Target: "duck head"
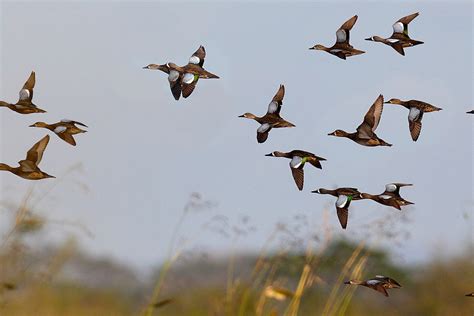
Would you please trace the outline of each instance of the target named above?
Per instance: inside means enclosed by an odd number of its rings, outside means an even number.
[[[309,48],[309,49],[314,50],[326,50],[328,49],[324,46],[319,44],[318,44],[314,45],[315,46]]]
[[[387,104],[402,104],[402,101],[399,99],[393,98],[389,100],[383,103]]]
[[[43,122],[37,122],[33,124],[28,127],[34,127],[45,128],[49,125]]]
[[[160,70],[167,73],[169,72],[169,68],[168,64],[156,65],[158,64],[150,64],[148,65],[143,67],[143,69],[158,70]]]
[[[378,42],[382,42],[385,40],[382,37],[378,36],[373,36],[368,38],[367,38],[364,40]]]
[[[348,133],[342,130],[338,129],[333,132],[328,134],[328,136],[345,137],[349,134]]]
[[[286,155],[283,153],[278,151],[274,151],[270,153],[265,155],[265,156],[276,157],[283,157]]]
[[[250,113],[246,112],[248,113],[245,113],[239,116],[239,117],[244,118],[250,119],[254,119],[257,117],[254,114]]]

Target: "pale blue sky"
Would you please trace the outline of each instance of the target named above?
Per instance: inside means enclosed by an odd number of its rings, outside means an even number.
[[[201,235],[194,243],[200,247],[227,251],[231,242],[211,233],[200,233],[203,223],[218,212],[234,219],[247,214],[258,231],[239,242],[238,248],[257,249],[262,246],[276,222],[288,220],[295,214],[306,214],[314,224],[321,224],[323,207],[330,206],[329,220],[335,232],[349,237],[361,234],[364,224],[398,211],[364,201],[351,205],[348,231],[341,231],[333,206],[334,198],[308,193],[318,187],[357,186],[361,191],[380,193],[387,182],[414,182],[414,187],[403,190],[402,195],[417,205],[404,210],[411,222],[406,224],[412,235],[395,253],[396,258],[405,262],[416,262],[441,249],[445,252],[459,251],[473,236],[472,130],[474,118],[463,113],[472,108],[473,2],[357,3],[189,3],[155,2],[23,3],[3,2],[1,6],[1,71],[0,100],[13,100],[32,69],[38,74],[34,101],[49,113],[24,116],[1,108],[1,161],[14,165],[46,131],[26,127],[37,121],[53,122],[64,117],[81,121],[90,126],[89,133],[77,136],[78,147],[73,148],[53,135],[41,165],[43,170],[57,176],[76,163],[82,163],[84,171],[76,176],[91,189],[87,194],[69,178],[59,183],[50,197],[41,202],[38,212],[50,218],[80,221],[95,234],[95,239],[81,238],[81,244],[92,253],[111,256],[140,267],[148,267],[161,261],[165,257],[173,230],[190,193],[196,191],[219,204],[214,210],[195,214],[183,224],[186,236]],[[420,138],[416,144],[409,137],[406,109],[386,104],[377,135],[395,146],[388,148],[369,148],[326,134],[338,128],[353,132],[368,108],[381,92],[386,98],[419,99],[443,108],[442,112],[425,114]],[[201,80],[191,98],[176,102],[171,95],[165,74],[141,69],[146,64],[172,62],[184,64],[201,43],[207,49],[206,69],[220,76],[220,80]],[[244,111],[262,115],[281,82],[287,89],[281,114],[298,127],[272,131],[266,144],[256,144],[257,123],[237,118]],[[311,151],[327,159],[321,171],[307,166],[304,192],[297,191],[288,167],[288,160],[264,157],[273,150],[287,151],[295,148]],[[372,35],[390,36],[392,24],[401,17],[419,11],[420,15],[410,25],[410,35],[426,44],[407,49],[405,58],[384,45],[363,40]],[[368,53],[344,61],[325,53],[307,50],[315,44],[333,45],[337,28],[354,13],[360,16],[351,34],[352,45]],[[0,173],[2,199],[18,201],[32,183],[7,173]],[[34,183],[37,192],[45,192],[57,179]],[[48,239],[57,240],[65,234],[63,229],[56,228],[46,235]]]

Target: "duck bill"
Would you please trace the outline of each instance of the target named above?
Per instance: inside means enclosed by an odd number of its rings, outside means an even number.
[[[267,156],[272,157],[274,155],[271,153],[267,154],[264,155]]]
[[[240,115],[237,117],[241,118],[245,118],[245,115]]]

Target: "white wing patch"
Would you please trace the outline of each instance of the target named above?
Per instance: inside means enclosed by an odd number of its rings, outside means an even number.
[[[177,80],[179,76],[179,72],[175,70],[171,70],[169,74],[168,79],[171,82],[173,82]]]
[[[376,285],[380,283],[382,281],[377,280],[374,280],[372,279],[365,282],[369,285]]]
[[[257,130],[258,133],[263,133],[269,130],[270,128],[270,124],[266,123],[262,124]]]
[[[196,65],[200,63],[200,58],[196,56],[191,56],[189,60],[189,63],[193,64],[197,64]]]
[[[189,84],[193,82],[194,80],[194,74],[188,73],[186,73],[183,77],[183,79],[182,79],[184,83]]]
[[[393,31],[396,33],[403,33],[404,29],[404,26],[402,22],[395,22],[397,23],[393,24]]]
[[[278,103],[275,101],[273,101],[269,104],[268,109],[268,113],[275,113],[277,111],[278,107]]]
[[[295,168],[295,169],[300,167],[302,163],[302,158],[298,156],[294,156],[290,162],[290,166],[291,168]]]
[[[54,130],[55,133],[58,134],[66,131],[67,129],[67,127],[63,126],[57,126]]]
[[[342,29],[339,29],[336,33],[336,38],[337,38],[336,42],[342,42],[346,41],[347,36],[346,35],[346,31]]]
[[[342,50],[340,49],[331,49],[330,51],[331,53],[335,53],[342,52]]]
[[[27,89],[22,89],[21,91],[20,89],[19,95],[19,99],[22,100],[27,100],[29,98],[30,94],[29,90]]]
[[[336,207],[340,208],[344,208],[346,205],[348,201],[348,197],[344,195],[339,195],[337,200],[336,203]]]
[[[385,186],[386,190],[386,191],[391,192],[392,192],[396,191],[397,187],[395,184],[388,184]]]
[[[409,115],[408,117],[410,121],[415,121],[419,116],[421,112],[421,110],[417,108],[413,107],[411,107],[410,110]]]
[[[391,199],[392,197],[388,195],[380,195],[379,197],[385,200]]]

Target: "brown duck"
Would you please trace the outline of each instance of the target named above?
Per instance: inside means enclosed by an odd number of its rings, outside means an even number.
[[[344,23],[336,32],[336,43],[331,47],[326,47],[322,45],[317,44],[310,48],[316,50],[323,50],[344,60],[348,57],[358,55],[365,53],[364,51],[358,50],[354,48],[349,42],[350,38],[350,31],[356,22],[358,17],[359,16],[355,15]]]
[[[326,159],[315,155],[309,152],[300,150],[293,150],[289,152],[283,152],[275,151],[266,155],[266,156],[277,157],[282,157],[286,158],[291,159],[290,163],[289,163],[293,178],[299,190],[303,190],[304,180],[304,166],[307,161],[312,165],[317,168],[322,169],[320,161],[325,161]]]
[[[0,100],[0,107],[7,107],[12,110],[18,113],[22,114],[41,113],[47,112],[39,108],[32,102],[33,96],[33,91],[35,84],[35,73],[36,72],[32,71],[28,79],[23,86],[19,93],[19,100],[14,104],[8,103]]]
[[[328,194],[337,197],[337,199],[335,204],[338,218],[343,229],[346,229],[347,225],[348,217],[348,209],[352,200],[358,200],[362,199],[361,193],[358,189],[354,188],[350,188],[339,188],[332,190],[322,188],[312,191],[312,193],[324,194]]]
[[[410,133],[413,141],[417,141],[421,132],[422,124],[422,120],[423,114],[429,112],[433,112],[442,110],[442,109],[422,101],[414,100],[405,101],[401,101],[400,99],[393,98],[384,103],[391,104],[395,104],[400,105],[408,109],[409,109],[409,113],[408,117],[409,127]]]
[[[375,131],[379,124],[383,109],[383,97],[384,96],[380,95],[369,109],[364,118],[364,121],[357,128],[356,132],[352,133],[349,133],[339,129],[334,132],[327,134],[331,136],[344,137],[348,138],[361,145],[368,146],[392,146],[392,145],[379,138],[375,133]]]
[[[393,48],[399,53],[404,56],[405,55],[404,48],[415,46],[423,43],[424,42],[411,39],[408,34],[408,24],[415,18],[419,15],[419,13],[416,13],[403,17],[393,24],[393,34],[388,38],[383,38],[379,36],[374,36],[365,39],[369,41],[380,42]]]
[[[262,143],[266,141],[269,133],[272,128],[278,128],[295,127],[295,125],[283,119],[280,115],[281,107],[285,92],[284,85],[280,85],[279,89],[273,98],[268,107],[267,113],[263,117],[259,117],[251,113],[246,113],[238,117],[240,117],[254,120],[261,124],[257,131],[257,139],[258,143]]]
[[[66,119],[64,119],[59,122],[53,124],[49,124],[42,122],[37,122],[29,126],[34,127],[45,128],[53,132],[59,137],[66,142],[74,146],[77,146],[73,135],[81,133],[85,133],[86,131],[76,126],[79,125],[83,127],[88,127],[84,124],[79,122]]]
[[[20,167],[11,167],[5,164],[0,163],[0,170],[3,170],[11,172],[22,178],[30,180],[38,180],[46,178],[54,178],[54,177],[40,170],[38,166],[42,159],[43,153],[46,148],[50,138],[49,135],[46,135],[31,148],[27,153],[26,159],[18,161]]]
[[[204,61],[206,54],[204,46],[200,46],[191,56],[187,65],[180,67],[173,63],[167,63],[162,65],[152,64],[142,67],[145,69],[160,70],[168,74],[168,80],[170,84],[171,91],[175,99],[178,101],[181,95],[185,98],[191,95],[197,83],[200,78],[204,79],[219,78],[218,76],[209,72],[203,68]]]
[[[373,278],[369,279],[365,281],[354,280],[350,280],[343,283],[353,285],[359,285],[367,287],[372,289],[381,293],[387,297],[389,296],[387,289],[397,288],[401,288],[401,286],[398,282],[391,278],[379,275],[378,275]]]

